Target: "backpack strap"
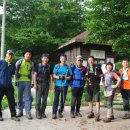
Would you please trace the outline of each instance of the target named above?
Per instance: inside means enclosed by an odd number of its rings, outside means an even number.
[[[90,67],[91,66],[88,66],[87,65],[86,69],[89,73]]]
[[[50,74],[50,66],[51,65],[47,64],[45,66],[41,64],[43,63],[39,63],[38,66],[38,73],[37,80],[39,80],[40,79],[41,81],[41,76],[43,79],[44,76],[49,76],[45,74]],[[49,71],[49,73],[45,73],[47,72],[48,69]],[[44,77],[46,78],[48,77]]]
[[[85,80],[84,80],[86,69],[84,66],[81,66],[80,72],[81,74],[81,79],[76,79],[74,73],[74,72],[76,68],[76,66],[73,66],[72,71],[72,75],[73,75],[71,80],[79,81],[80,83],[80,87],[81,85],[84,86],[85,84]]]
[[[42,63],[39,63],[38,66],[38,70],[40,73],[40,68],[42,67]],[[48,68],[50,72],[50,65],[49,64],[45,65],[47,66],[47,70]]]
[[[17,60],[16,67],[16,73],[15,71],[16,74],[16,78],[17,76],[20,77],[18,75],[21,65],[23,61],[23,58],[21,59],[18,61]]]
[[[56,69],[56,74],[58,74],[58,71],[60,67],[60,63],[58,63]],[[65,63],[66,69],[66,75],[68,73],[69,69],[68,65],[66,64]]]
[[[60,63],[58,63],[56,69],[56,74],[58,74],[58,71],[60,67]]]
[[[72,72],[73,78],[74,80],[74,75],[73,74],[76,68],[75,64],[72,69]],[[82,71],[84,74],[85,70],[85,67],[83,66],[81,66],[81,70],[79,71]]]
[[[17,68],[16,68],[19,73],[19,70],[23,61],[23,59],[24,58],[20,59],[17,65]]]
[[[85,74],[86,70],[86,69],[83,65],[82,68],[82,72],[84,72]]]
[[[127,72],[129,80],[130,82],[130,75],[129,77],[130,73],[130,68],[128,68]],[[120,75],[123,76],[123,69],[120,69],[119,72]]]
[[[49,69],[50,72],[50,68],[51,68],[49,64],[47,64],[47,66]]]
[[[42,63],[39,63],[38,66],[38,75],[40,73],[40,69],[42,65]]]
[[[73,74],[76,68],[75,64],[72,69],[72,74]]]
[[[119,72],[122,76],[123,74],[123,69],[120,69]],[[129,73],[130,69],[130,68],[128,68],[127,73]]]

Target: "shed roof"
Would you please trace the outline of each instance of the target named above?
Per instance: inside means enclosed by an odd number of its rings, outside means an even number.
[[[73,43],[78,42],[83,42],[86,38],[88,34],[88,33],[89,32],[85,31],[81,33],[71,39],[65,43],[58,47],[58,50],[67,46]]]
[[[57,50],[59,50],[71,44],[78,42],[77,43],[80,43],[80,42],[83,43],[84,41],[87,37],[88,36],[88,31],[85,31],[81,33],[66,42],[57,48]],[[109,46],[112,46],[109,44],[108,43],[104,43],[104,44],[103,43],[99,45],[109,45]],[[97,44],[98,45],[99,43],[93,43],[93,44]],[[92,43],[91,43],[92,44]]]

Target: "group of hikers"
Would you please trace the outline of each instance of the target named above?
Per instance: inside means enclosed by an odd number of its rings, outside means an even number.
[[[103,121],[107,123],[114,119],[113,106],[113,101],[116,90],[119,88],[123,98],[124,114],[123,119],[130,119],[129,109],[130,91],[130,78],[129,59],[122,59],[122,68],[118,71],[113,71],[113,65],[110,61],[106,65],[106,71],[107,72],[103,73],[100,67],[94,64],[95,60],[93,56],[88,57],[87,66],[83,66],[83,57],[80,55],[76,57],[75,65],[70,65],[70,66],[66,64],[67,58],[65,54],[60,55],[60,63],[56,64],[53,70],[49,63],[49,54],[41,54],[41,62],[34,66],[34,64],[31,59],[32,57],[32,50],[27,50],[23,52],[23,57],[15,63],[13,61],[14,52],[12,50],[8,50],[6,54],[5,59],[0,60],[0,121],[3,121],[2,110],[2,99],[5,94],[9,103],[9,107],[11,114],[11,119],[16,121],[20,121],[20,119],[23,115],[23,108],[25,108],[26,116],[28,119],[32,119],[31,112],[32,101],[31,98],[31,89],[33,86],[36,91],[36,101],[35,105],[36,113],[36,118],[39,119],[45,118],[47,117],[45,113],[46,108],[47,104],[47,100],[50,87],[54,80],[54,97],[52,111],[52,119],[62,118],[63,116],[64,106],[69,85],[71,88],[71,100],[70,117],[73,118],[78,117],[82,117],[82,114],[80,112],[81,101],[84,90],[85,85],[86,99],[89,106],[89,112],[86,118],[94,118],[95,116],[95,121],[100,121],[100,86],[101,78],[104,88],[104,97],[106,101],[107,105],[107,114]],[[14,74],[14,82],[17,87],[18,95],[18,114],[16,114],[15,100],[14,95],[14,88],[12,84],[12,77]],[[93,101],[97,102],[96,103],[96,111],[94,114],[93,107]],[[24,97],[24,103],[22,102]]]

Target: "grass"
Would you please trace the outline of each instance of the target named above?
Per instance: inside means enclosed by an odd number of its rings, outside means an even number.
[[[4,96],[2,102],[2,107],[3,109],[7,107],[8,107],[8,102],[6,96]],[[14,95],[16,101],[17,99],[17,89],[18,88],[14,87]]]
[[[65,105],[69,106],[71,101],[71,89],[69,86],[67,94],[66,101]],[[52,106],[54,97],[54,92],[50,92],[48,96],[48,101],[47,99],[48,104],[47,102],[48,106]],[[8,107],[7,97],[6,99],[5,95],[2,101],[2,105],[3,109],[7,107]],[[83,106],[86,105],[86,94],[85,89],[84,87],[84,92],[82,98],[82,104]],[[101,86],[100,89],[100,95],[101,101],[104,101],[103,86]],[[15,99],[17,102],[17,88],[18,87],[14,86],[14,93]],[[35,105],[35,97],[32,104],[33,105]]]

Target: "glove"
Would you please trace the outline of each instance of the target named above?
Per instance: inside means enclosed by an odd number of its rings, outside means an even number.
[[[114,89],[118,87],[116,85],[112,85],[113,90]]]
[[[59,79],[64,80],[65,78],[65,76],[59,76]]]

